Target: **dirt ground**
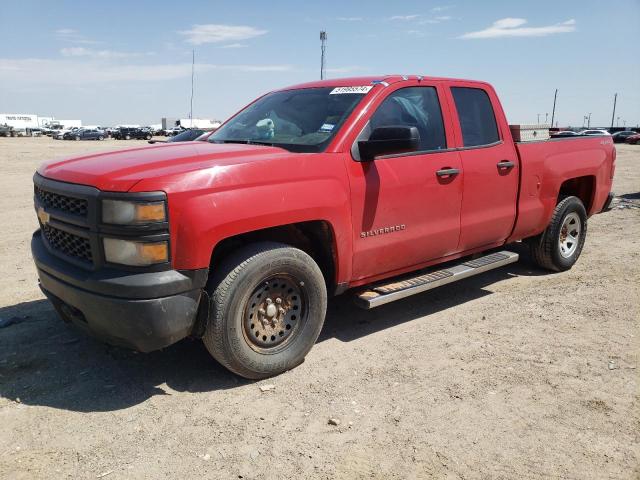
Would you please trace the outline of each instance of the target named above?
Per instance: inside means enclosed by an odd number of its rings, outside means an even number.
[[[127,146],[138,142],[65,142],[42,138],[0,138],[0,263],[0,323],[12,318],[15,323],[0,329],[0,478],[21,479],[46,478],[223,478],[378,478],[632,479],[640,476],[639,340],[640,328],[640,146],[618,146],[615,210],[590,218],[586,245],[578,264],[569,272],[554,275],[534,268],[520,245],[513,246],[523,257],[517,264],[370,311],[358,310],[347,295],[332,300],[322,335],[302,366],[271,380],[251,383],[230,374],[211,359],[200,342],[188,339],[157,353],[139,354],[101,344],[62,323],[39,291],[28,245],[37,221],[32,206],[31,176],[40,161],[65,155]],[[274,389],[263,393],[259,387],[274,384]],[[330,418],[340,419],[339,426],[327,424]]]

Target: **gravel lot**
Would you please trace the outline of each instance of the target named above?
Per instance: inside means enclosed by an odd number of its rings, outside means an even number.
[[[303,365],[274,379],[253,383],[234,376],[212,361],[199,341],[186,340],[165,350],[146,355],[106,346],[61,323],[39,290],[28,244],[37,221],[32,207],[31,175],[42,160],[66,155],[122,147],[140,142],[65,142],[42,138],[0,138],[0,223],[5,226],[0,242],[0,321],[14,319],[16,323],[0,329],[0,478],[247,478],[511,478],[628,479],[640,477],[639,339],[640,333],[640,145],[618,145],[615,210],[589,219],[589,234],[581,259],[571,271],[555,275],[533,268],[520,245],[512,247],[523,254],[520,263],[368,312],[355,308],[347,295],[331,301],[323,334]],[[339,419],[339,426],[327,424],[330,417]],[[274,388],[263,393],[259,387],[272,384]]]

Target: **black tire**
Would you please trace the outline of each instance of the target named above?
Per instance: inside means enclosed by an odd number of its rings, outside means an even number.
[[[303,251],[280,243],[262,242],[245,247],[231,255],[217,267],[207,286],[212,306],[203,339],[206,348],[217,361],[234,373],[249,379],[266,378],[290,370],[303,362],[306,355],[313,346],[322,328],[326,312],[327,296],[326,287],[322,273],[315,261]],[[288,310],[280,309],[279,318],[269,320],[263,308],[267,305],[266,313],[275,304],[271,297]],[[261,336],[266,329],[272,329],[273,336],[262,336],[258,339],[258,328]],[[252,314],[261,309],[262,314]],[[277,322],[273,328],[270,321]],[[271,346],[265,343],[276,342]]]
[[[75,141],[79,141],[82,139],[78,136],[75,136]]]
[[[150,140],[152,137],[151,135],[146,135],[145,138],[146,140]]]
[[[130,140],[131,139],[130,135],[125,135],[124,139],[126,140]]]
[[[529,240],[531,255],[534,263],[543,268],[556,272],[569,270],[577,261],[583,248],[587,232],[587,213],[581,200],[573,195],[562,199],[557,205],[553,213],[550,223],[542,234]],[[568,251],[561,248],[561,238],[567,238],[567,228],[563,228],[567,218],[578,227],[572,227],[577,234],[577,239]]]
[[[104,140],[104,137],[103,136],[99,136],[98,139],[100,141]]]

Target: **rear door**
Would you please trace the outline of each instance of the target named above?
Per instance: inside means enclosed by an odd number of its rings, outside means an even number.
[[[515,223],[519,172],[518,156],[509,131],[507,122],[494,91],[487,85],[474,83],[452,82],[450,88],[451,102],[457,114],[456,133],[459,151],[464,172],[459,251],[464,251],[485,246],[491,246],[505,241],[510,234]]]
[[[448,147],[453,141],[451,118],[446,102],[442,101],[442,87],[426,83],[403,82],[402,88],[396,88],[372,108],[373,113],[351,149],[355,159],[348,159],[349,178],[351,182],[353,237],[353,276],[356,280],[405,269],[455,252],[458,244],[463,172],[458,152]],[[358,140],[367,140],[374,128],[384,126],[417,126],[422,142],[418,151],[384,156],[368,162],[355,161]]]

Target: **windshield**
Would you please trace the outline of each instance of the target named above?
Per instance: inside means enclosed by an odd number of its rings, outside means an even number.
[[[246,143],[272,145],[299,152],[318,152],[323,151],[351,112],[371,87],[356,87],[360,90],[346,87],[322,87],[282,91],[269,94],[254,102],[220,128],[207,139],[211,143]]]

